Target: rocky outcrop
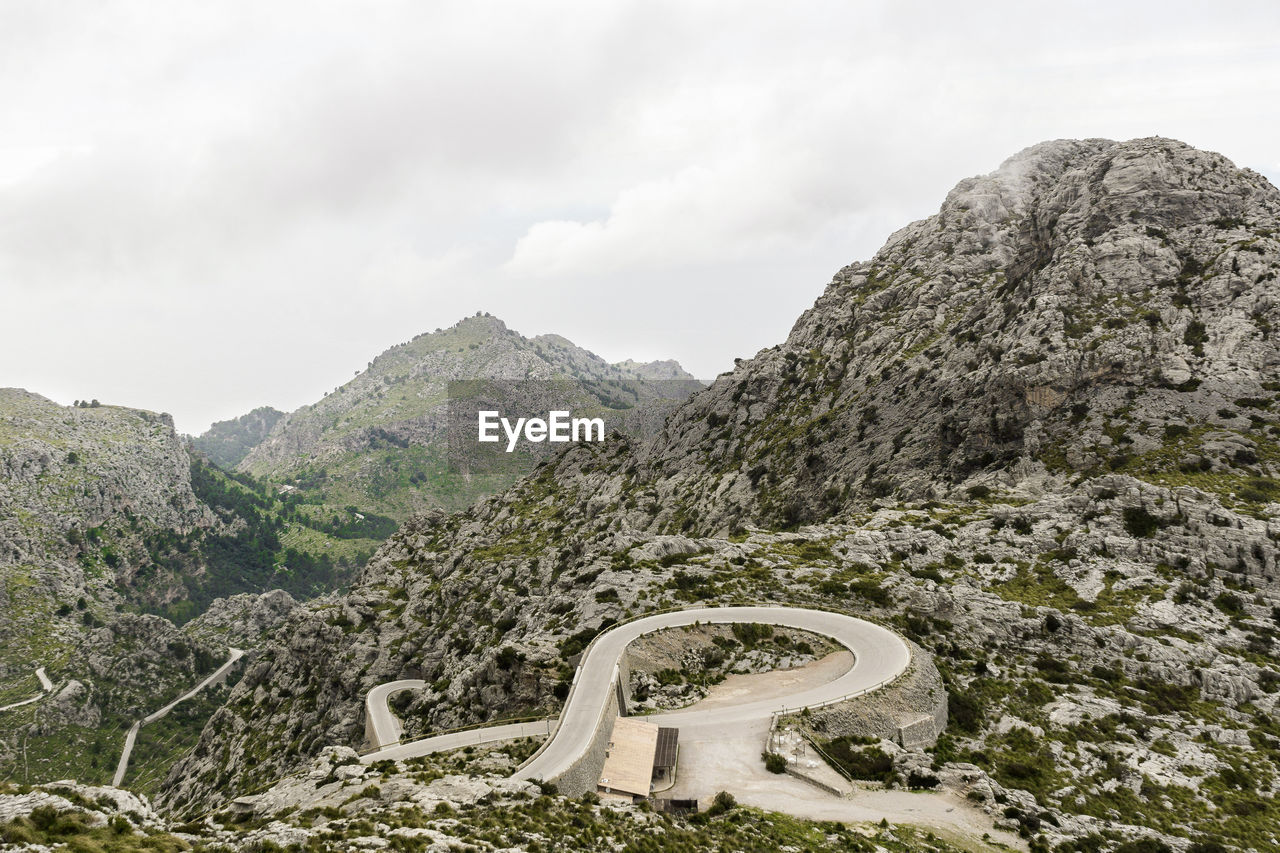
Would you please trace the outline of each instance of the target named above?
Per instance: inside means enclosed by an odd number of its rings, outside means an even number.
[[[657,490],[659,525],[723,531],[746,519],[784,525],[830,517],[876,496],[942,497],[955,484],[1029,464],[1068,474],[1122,466],[1165,443],[1166,431],[1197,427],[1185,443],[1186,463],[1242,475],[1265,453],[1240,428],[1252,413],[1237,400],[1271,401],[1280,360],[1275,330],[1280,324],[1280,193],[1257,174],[1172,140],[1155,138],[1120,143],[1102,140],[1048,142],[1019,153],[990,175],[963,181],[949,194],[939,213],[896,232],[872,260],[841,269],[818,302],[798,320],[786,342],[743,362],[678,412],[640,466]]]
[[[282,590],[275,590],[261,594],[245,593],[214,601],[206,611],[183,627],[184,634],[224,647],[253,648],[261,642],[264,636],[284,623],[299,605],[288,593]]]
[[[123,588],[146,586],[161,600],[181,584],[180,579],[153,572],[142,578],[139,573],[154,567],[146,542],[148,536],[163,531],[181,535],[213,526],[217,519],[192,493],[189,458],[168,415],[111,406],[63,407],[35,394],[16,389],[0,389],[0,565],[59,563],[82,576],[85,565],[110,578],[111,585]]]
[[[918,749],[933,745],[947,725],[947,693],[931,655],[911,642],[912,662],[907,671],[891,684],[874,692],[836,704],[813,710],[805,719],[805,726],[824,738],[848,736],[877,738],[894,742],[904,747]]]
[[[164,824],[145,799],[115,788],[80,785],[74,782],[60,782],[45,789],[38,789],[19,794],[11,794],[0,790],[0,825],[31,816],[33,812],[43,809],[61,813],[74,813],[83,815],[87,826],[105,826],[112,817],[121,821],[119,832],[160,828]]]

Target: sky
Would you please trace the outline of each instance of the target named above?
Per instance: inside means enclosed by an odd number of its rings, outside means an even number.
[[[706,379],[782,339],[842,265],[869,257],[900,226],[933,213],[958,179],[991,171],[1020,149],[1050,138],[1169,136],[1216,152],[1280,181],[1280,3],[1262,2],[949,3],[893,2],[598,2],[359,2],[25,2],[0,0],[0,386],[23,387],[64,403],[87,399],[172,413],[179,431],[193,434],[263,404],[289,411],[320,398],[389,346],[486,310],[523,334],[558,333],[610,360],[673,358]]]

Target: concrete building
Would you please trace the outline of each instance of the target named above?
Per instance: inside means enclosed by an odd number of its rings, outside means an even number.
[[[602,795],[619,797],[634,801],[648,798],[656,781],[671,781],[676,762],[678,730],[674,728],[662,728],[641,718],[616,717],[608,742],[604,764],[598,784],[598,790]]]
[[[640,799],[648,798],[651,789],[654,761],[658,739],[659,727],[640,718],[618,717],[614,722],[599,783],[599,789],[601,793]]]

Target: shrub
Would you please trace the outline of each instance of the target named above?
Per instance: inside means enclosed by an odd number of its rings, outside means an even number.
[[[949,720],[955,724],[961,731],[971,734],[977,734],[981,729],[985,711],[983,703],[976,693],[969,691],[960,691],[952,689],[948,694],[948,712]]]
[[[1196,320],[1191,320],[1188,324],[1183,337],[1184,344],[1191,346],[1195,355],[1203,355],[1203,344],[1208,341],[1208,337],[1206,327],[1203,322]]]
[[[731,629],[736,639],[746,648],[750,649],[763,640],[773,636],[773,628],[769,625],[754,623],[734,623]]]
[[[893,603],[890,594],[875,581],[866,579],[860,579],[849,582],[848,587],[850,591],[875,605],[886,607]]]
[[[1199,841],[1191,844],[1186,853],[1227,853],[1227,848],[1221,843],[1214,841]]]
[[[727,812],[737,807],[736,798],[731,794],[725,791],[720,791],[715,796],[711,805],[706,812],[707,815],[713,817]]]
[[[1161,519],[1147,511],[1145,507],[1126,507],[1122,513],[1124,526],[1127,532],[1136,538],[1148,538],[1165,525]]]
[[[1191,686],[1184,686],[1142,678],[1136,685],[1148,695],[1140,700],[1152,714],[1171,714],[1189,710],[1193,702],[1199,698],[1198,688]]]
[[[1239,597],[1231,593],[1225,592],[1217,596],[1214,600],[1215,606],[1222,612],[1232,617],[1242,617],[1245,613],[1243,603]]]
[[[1125,842],[1115,847],[1113,853],[1172,853],[1172,849],[1165,843],[1157,839],[1143,838]]]
[[[781,774],[785,772],[787,765],[785,757],[780,754],[766,751],[761,754],[762,759],[768,772],[776,774]]]
[[[941,783],[937,776],[930,773],[924,773],[913,769],[909,774],[907,780],[908,787],[920,789],[930,789],[935,788]]]
[[[888,781],[892,774],[893,766],[892,758],[877,746],[860,746],[858,740],[847,737],[840,737],[829,742],[826,747],[828,754],[851,778],[878,781]]]
[[[513,668],[519,660],[520,656],[516,649],[509,645],[501,648],[496,658],[496,662],[499,667],[504,670],[509,670]]]
[[[35,844],[39,838],[28,821],[20,817],[13,821],[0,826],[0,840],[8,844],[18,845],[23,844]]]

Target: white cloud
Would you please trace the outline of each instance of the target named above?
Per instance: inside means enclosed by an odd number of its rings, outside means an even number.
[[[734,161],[686,168],[669,177],[642,183],[622,191],[605,219],[589,221],[555,220],[536,223],[519,239],[507,267],[512,273],[545,276],[588,274],[606,275],[620,269],[662,270],[719,259],[727,263],[776,250],[779,243],[810,242],[832,214],[815,198],[804,194],[814,188],[798,162],[789,164],[766,158],[744,158]]]

